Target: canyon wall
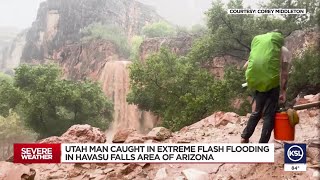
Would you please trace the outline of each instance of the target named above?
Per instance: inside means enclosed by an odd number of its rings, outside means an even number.
[[[19,66],[22,53],[26,43],[26,31],[24,31],[19,34],[14,39],[11,43],[11,44],[1,48],[0,51],[0,71],[2,71],[8,74],[13,74],[13,69]]]
[[[47,0],[41,4],[36,18],[26,36],[26,43],[21,60],[28,63],[36,61],[41,61],[46,58],[51,59],[54,52],[54,50],[67,45],[79,42],[81,38],[81,30],[89,25],[93,23],[99,23],[112,26],[114,25],[119,27],[129,37],[140,33],[143,26],[149,23],[156,22],[162,19],[151,7],[142,4],[133,0],[63,0]]]
[[[182,36],[180,37],[167,37],[151,38],[144,40],[140,47],[139,56],[140,54],[140,59],[141,61],[145,61],[148,57],[151,54],[159,51],[161,47],[163,47],[167,48],[178,55],[186,55],[189,51],[191,49],[193,40],[197,37],[193,36]]]
[[[66,46],[61,48],[55,52],[52,60],[47,60],[47,62],[57,62],[63,70],[65,78],[77,80],[89,79],[100,82],[102,88],[105,93],[114,104],[114,121],[109,133],[113,134],[113,130],[125,128],[133,128],[141,132],[146,132],[152,128],[158,119],[149,112],[142,111],[135,105],[131,105],[126,102],[126,97],[129,92],[130,85],[129,72],[127,67],[132,63],[118,54],[115,45],[108,41],[104,40],[94,40],[86,43],[78,43]]]
[[[146,133],[159,120],[149,112],[145,112],[138,109],[136,105],[131,105],[126,102],[126,96],[129,91],[129,73],[127,67],[131,62],[120,55],[116,47],[112,42],[105,40],[93,40],[86,42],[81,42],[81,30],[91,24],[97,22],[108,25],[115,25],[120,26],[128,38],[140,33],[142,27],[146,24],[161,20],[161,17],[151,8],[133,0],[47,0],[40,5],[37,17],[32,26],[25,34],[18,38],[14,46],[7,50],[5,58],[0,63],[1,68],[10,69],[15,67],[20,63],[58,63],[63,69],[65,78],[76,80],[90,79],[100,82],[105,93],[114,104],[114,123],[112,127],[114,129],[131,127]],[[171,38],[158,38],[146,39],[140,47],[140,58],[144,62],[151,53],[159,51],[160,47],[167,47],[172,51],[180,55],[185,55],[189,52],[196,37],[192,36],[182,36]],[[309,31],[298,31],[293,33],[286,40],[289,50],[296,52],[300,51],[305,48],[306,44],[319,41],[319,31],[311,30]],[[223,77],[224,67],[229,64],[233,64],[239,67],[243,65],[245,61],[233,58],[228,56],[213,58],[206,66],[215,76],[219,78]]]

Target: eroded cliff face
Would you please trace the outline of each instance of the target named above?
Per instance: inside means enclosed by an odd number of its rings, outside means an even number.
[[[291,35],[286,38],[285,42],[285,46],[292,52],[293,56],[294,57],[301,56],[303,52],[307,49],[312,46],[313,47],[315,46],[320,47],[320,33],[319,28],[313,28],[311,29],[294,31]]]
[[[26,31],[23,31],[14,38],[10,45],[4,46],[5,47],[0,47],[0,70],[9,74],[12,74],[13,72],[12,70],[18,66],[19,66],[20,62],[20,57],[21,59],[22,54],[26,41]]]
[[[178,55],[185,55],[191,50],[193,40],[197,37],[191,36],[183,36],[185,37],[181,37],[161,38],[153,38],[147,39],[141,44],[140,49],[140,59],[141,61],[145,61],[148,57],[150,55],[153,53],[157,52],[163,47],[167,48]]]
[[[189,51],[191,49],[193,40],[197,37],[185,36],[187,37],[165,38],[158,38],[148,39],[141,44],[140,51],[140,60],[145,61],[150,54],[154,53],[159,51],[161,47],[165,47],[169,48],[173,52],[174,52],[178,55],[186,55]],[[313,28],[311,29],[294,31],[290,36],[286,37],[285,41],[285,45],[291,52],[294,57],[300,56],[305,50],[312,46],[319,46],[320,40],[320,35],[319,28]],[[212,60],[203,65],[207,69],[218,78],[223,78],[224,72],[224,68],[228,65],[232,65],[236,66],[240,68],[245,64],[246,60],[226,55],[227,56],[217,57],[213,58]]]
[[[118,129],[129,128],[133,128],[141,132],[145,132],[151,129],[157,121],[157,118],[149,112],[142,111],[135,105],[131,105],[126,102],[126,97],[129,92],[130,81],[129,76],[128,66],[132,63],[119,55],[118,55],[116,47],[110,42],[105,40],[95,40],[85,43],[77,43],[63,47],[54,52],[53,59],[47,61],[57,62],[63,69],[65,78],[79,80],[89,79],[100,82],[101,85],[106,95],[114,103],[114,121],[108,132],[110,136]]]
[[[148,6],[142,4],[133,0],[63,0],[48,0],[45,2],[41,3],[36,20],[28,32],[26,38],[27,42],[22,55],[22,61],[24,62],[41,61],[46,58],[51,58],[55,50],[69,44],[71,44],[79,42],[81,38],[81,30],[91,24],[99,22],[103,24],[112,25],[117,25],[125,32],[128,37],[139,34],[142,28],[146,24],[161,20],[160,16],[156,14],[154,10]]]
[[[116,47],[110,42],[105,40],[94,40],[89,42],[83,43],[78,43],[67,45],[58,49],[54,51],[53,56],[51,61],[58,62],[63,69],[64,74],[66,78],[76,80],[90,79],[94,80],[98,80],[102,70],[104,70],[104,67],[107,61],[120,61],[125,59],[118,55]]]
[[[157,52],[163,47],[167,48],[178,55],[185,55],[191,50],[193,42],[196,38],[199,38],[196,36],[184,36],[184,37],[162,38],[156,38],[148,39],[143,42],[140,47],[140,57],[141,61],[146,61],[146,60],[150,54]],[[223,78],[224,72],[224,68],[228,65],[234,65],[239,67],[243,65],[246,61],[229,56],[224,56],[222,57],[218,57],[214,58],[210,61],[203,65],[206,68],[213,74],[218,78]]]

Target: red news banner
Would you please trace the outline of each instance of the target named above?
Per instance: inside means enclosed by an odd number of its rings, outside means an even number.
[[[76,143],[70,144],[66,144],[14,144],[14,163],[23,163],[27,164],[36,163],[270,163],[274,162],[274,144],[191,144],[150,144],[82,144]]]
[[[14,144],[14,163],[24,163],[28,164],[35,163],[60,163],[61,161],[61,144]]]

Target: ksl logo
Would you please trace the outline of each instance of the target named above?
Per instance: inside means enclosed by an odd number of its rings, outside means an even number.
[[[301,163],[305,164],[306,162],[306,144],[285,144],[285,151],[284,156],[285,154],[285,164],[290,163]]]

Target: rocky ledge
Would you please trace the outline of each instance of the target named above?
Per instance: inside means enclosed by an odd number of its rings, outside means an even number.
[[[307,144],[307,172],[284,172],[283,168],[284,158],[284,152],[283,145],[285,142],[275,140],[272,136],[270,142],[275,144],[275,163],[267,164],[197,164],[196,166],[193,164],[119,164],[48,164],[44,165],[34,164],[22,165],[24,164],[14,164],[10,162],[0,162],[0,179],[26,179],[31,180],[54,179],[70,179],[74,180],[93,179],[97,180],[108,179],[150,179],[195,180],[199,179],[204,180],[208,179],[221,180],[246,179],[319,179],[320,175],[319,171],[320,167],[319,131],[320,127],[320,108],[313,108],[299,111],[300,123],[296,127],[296,138],[294,142]],[[240,139],[240,134],[244,127],[249,115],[245,116],[240,116],[232,112],[217,112],[212,115],[196,123],[186,127],[177,132],[173,132],[163,127],[157,127],[153,129],[147,134],[141,134],[134,129],[119,129],[112,138],[112,143],[238,143]],[[89,125],[75,125],[60,137],[52,137],[39,141],[41,143],[60,143],[64,142],[81,143],[106,143],[106,138],[105,133]],[[250,142],[258,142],[262,126],[260,121]],[[299,99],[299,102],[310,102],[319,100],[319,95],[313,96],[309,95]]]

